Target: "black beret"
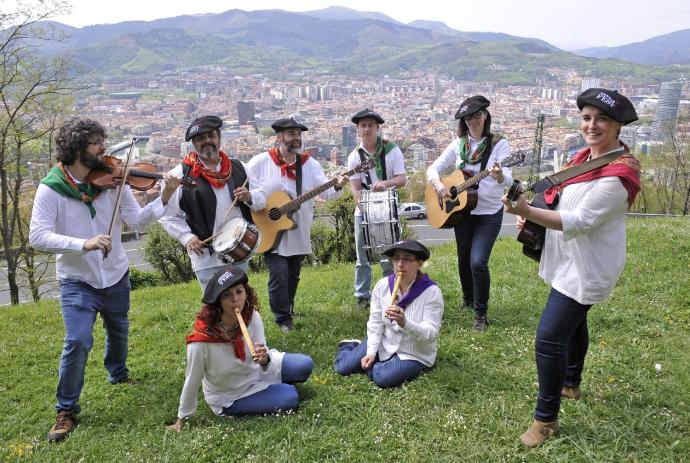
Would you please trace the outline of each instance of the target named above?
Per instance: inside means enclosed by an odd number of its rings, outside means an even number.
[[[308,129],[306,126],[294,120],[294,118],[284,118],[278,120],[274,122],[271,126],[274,130],[277,133],[288,129],[297,128],[303,131],[307,131]]]
[[[490,101],[485,97],[480,95],[476,95],[468,98],[463,101],[455,115],[455,119],[459,119],[473,114],[490,106]]]
[[[206,287],[203,295],[202,302],[206,304],[216,304],[221,294],[226,290],[240,283],[248,283],[248,278],[246,274],[241,268],[234,266],[224,266],[210,279]]]
[[[384,251],[383,254],[389,257],[392,257],[395,251],[398,250],[406,251],[415,255],[420,259],[426,261],[430,256],[430,250],[418,241],[414,240],[403,240],[395,243]]]
[[[195,136],[205,134],[213,131],[220,128],[222,125],[222,121],[219,117],[215,116],[203,116],[194,120],[187,129],[185,137],[185,141],[188,141]]]
[[[613,119],[625,125],[638,120],[637,114],[630,100],[616,91],[618,90],[611,90],[600,88],[590,88],[579,95],[576,101],[579,111],[585,106],[594,106]]]
[[[356,124],[362,119],[367,118],[371,118],[375,120],[379,124],[385,123],[384,119],[376,112],[369,109],[365,109],[358,112],[352,117],[351,121]]]

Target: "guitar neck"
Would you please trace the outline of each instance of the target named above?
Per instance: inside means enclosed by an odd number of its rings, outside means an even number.
[[[281,213],[284,214],[296,210],[305,202],[314,198],[324,191],[334,186],[337,182],[337,177],[312,190],[304,194],[285,204],[279,208]],[[356,169],[352,169],[342,174],[346,176],[350,176],[358,170]]]
[[[486,177],[490,175],[490,170],[484,170],[478,174],[468,179],[464,182],[456,186],[458,192],[461,192],[477,184]]]

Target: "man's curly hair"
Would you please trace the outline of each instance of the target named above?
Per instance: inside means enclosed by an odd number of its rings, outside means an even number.
[[[90,140],[95,136],[101,136],[104,140],[107,136],[105,129],[99,122],[89,119],[71,119],[61,126],[55,138],[57,155],[57,160],[61,162],[65,165],[72,165],[77,159],[80,153],[84,152],[87,148]]]

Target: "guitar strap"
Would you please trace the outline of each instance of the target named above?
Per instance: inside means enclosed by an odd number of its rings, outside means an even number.
[[[302,192],[302,167],[301,154],[297,153],[296,158],[296,192],[297,196],[300,196]]]
[[[541,193],[554,186],[556,186],[572,178],[582,174],[604,166],[618,158],[625,150],[625,146],[621,146],[597,158],[563,170],[548,176],[538,181],[528,189],[536,193]]]
[[[494,134],[490,133],[487,137],[487,145],[488,149],[484,152],[481,159],[480,172],[485,170],[487,166],[489,158],[490,158],[494,145],[492,142],[493,135]]]

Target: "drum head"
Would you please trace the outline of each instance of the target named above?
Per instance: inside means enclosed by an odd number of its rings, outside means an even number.
[[[221,254],[228,250],[233,249],[237,244],[244,234],[248,224],[248,222],[242,218],[236,217],[227,222],[221,229],[220,232],[213,242],[213,248],[215,252]]]

